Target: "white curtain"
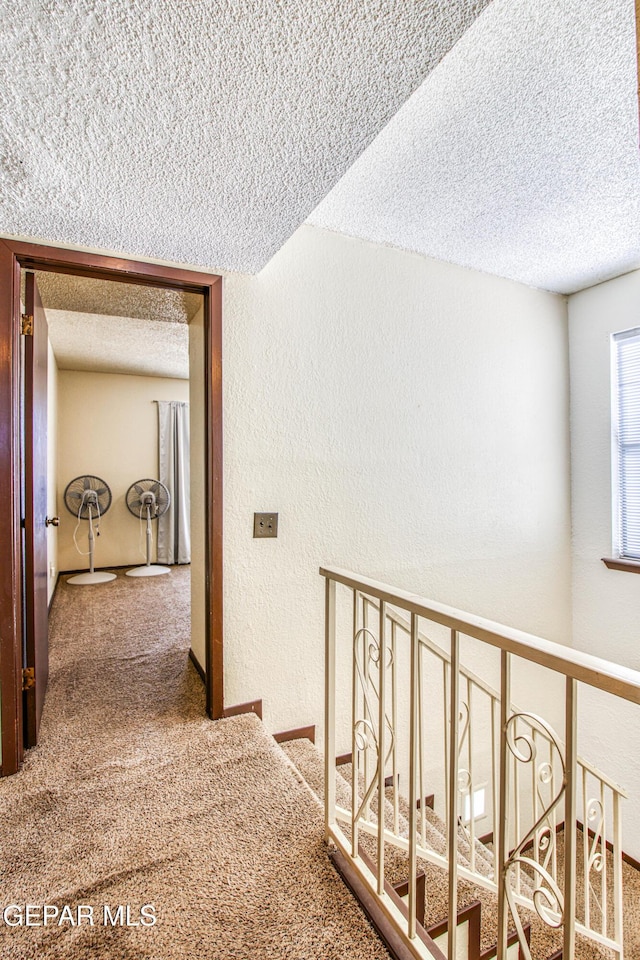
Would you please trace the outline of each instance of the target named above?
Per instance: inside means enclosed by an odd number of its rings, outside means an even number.
[[[159,563],[172,564],[190,563],[191,546],[190,541],[190,437],[189,404],[185,402],[169,401],[158,401],[159,427],[159,479],[168,487],[171,497],[170,509],[158,520],[157,543],[157,558]]]

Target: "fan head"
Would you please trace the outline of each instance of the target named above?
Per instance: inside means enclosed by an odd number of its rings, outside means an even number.
[[[151,520],[161,517],[168,509],[171,501],[169,490],[162,482],[152,479],[142,479],[132,484],[126,494],[126,503],[130,512],[138,518],[146,518],[148,509]]]
[[[64,494],[64,501],[67,508],[72,514],[80,519],[89,519],[89,511],[93,518],[104,515],[110,507],[112,500],[111,490],[106,482],[97,476],[85,475],[76,478],[67,485]]]

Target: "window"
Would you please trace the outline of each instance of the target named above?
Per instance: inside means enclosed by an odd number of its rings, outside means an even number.
[[[486,818],[486,784],[473,790],[473,817],[474,821],[480,820]],[[463,819],[465,824],[469,824],[471,820],[471,795],[467,792],[464,796],[464,808]]]
[[[613,412],[613,449],[612,454],[614,551],[619,557],[634,560],[640,560],[640,328],[613,334],[612,356]]]

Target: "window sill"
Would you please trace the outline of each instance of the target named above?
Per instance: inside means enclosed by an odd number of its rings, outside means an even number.
[[[640,561],[637,561],[624,558],[602,558],[602,562],[610,569],[635,573],[640,573]]]

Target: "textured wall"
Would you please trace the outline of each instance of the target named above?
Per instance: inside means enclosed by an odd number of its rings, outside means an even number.
[[[569,640],[569,506],[566,305],[561,298],[483,274],[304,226],[256,278],[228,277],[225,281],[224,341],[226,697],[229,703],[264,697],[266,722],[275,730],[321,720],[323,681],[323,590],[317,567],[322,563],[341,565],[561,642]],[[278,539],[252,540],[252,513],[266,510],[280,511]]]
[[[145,561],[145,539],[140,537],[139,521],[130,514],[124,500],[128,487],[137,479],[156,476],[158,469],[157,407],[152,400],[189,400],[189,382],[182,380],[60,370],[59,375],[58,449],[58,513],[60,517],[59,540],[59,566],[61,571],[88,567],[88,557],[80,557],[74,546],[72,536],[76,521],[64,505],[63,494],[68,482],[81,474],[94,474],[108,482],[112,490],[113,502],[102,523],[102,532],[95,545],[95,564],[99,567],[124,564],[139,565]],[[88,524],[83,521],[76,536],[82,551],[88,550],[87,537]]]
[[[569,300],[571,380],[572,495],[573,551],[573,632],[575,647],[640,670],[640,578],[635,574],[607,569],[600,559],[612,554],[610,337],[615,332],[637,326],[640,295],[640,270],[574,295]],[[625,805],[624,849],[640,859],[640,771],[636,763],[630,763],[629,745],[640,739],[640,709],[583,688],[581,695],[581,726],[584,731],[583,753],[606,770],[633,794],[633,801]]]

